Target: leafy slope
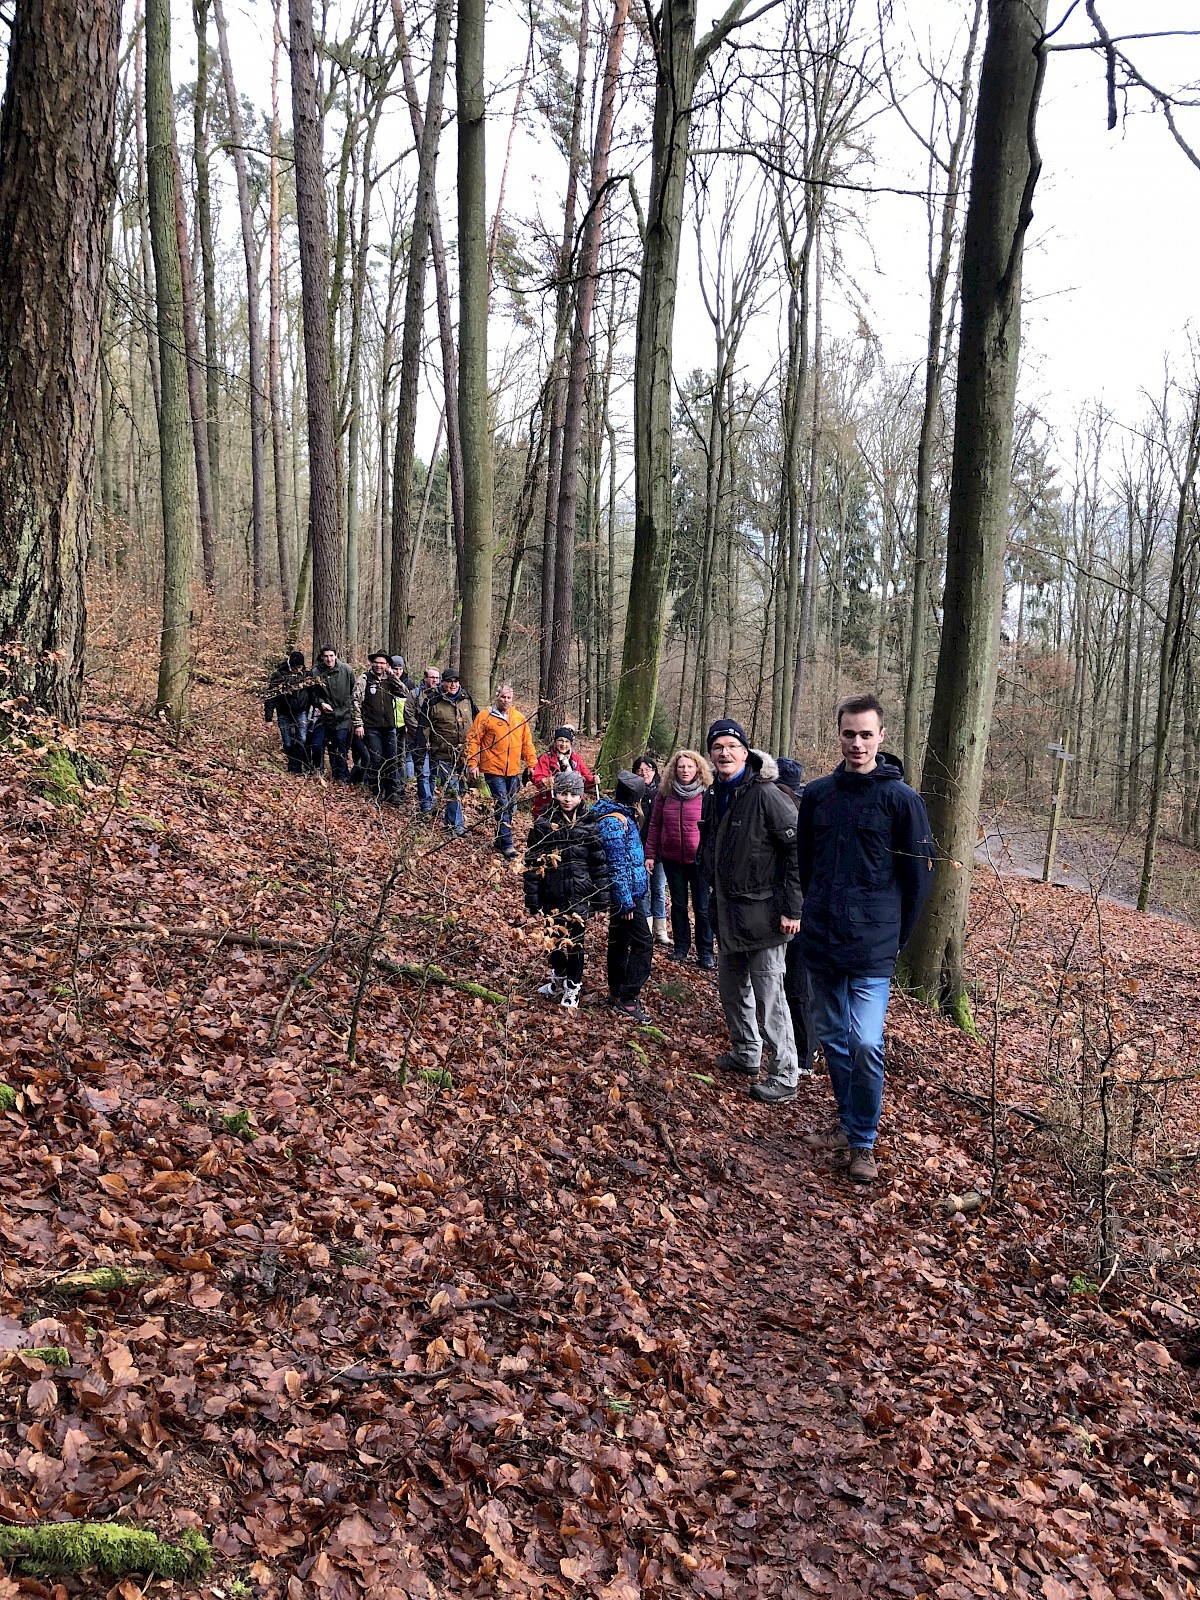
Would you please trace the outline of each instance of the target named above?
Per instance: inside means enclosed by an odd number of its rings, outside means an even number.
[[[573,1020],[529,997],[543,970],[514,876],[476,838],[459,847],[405,819],[378,820],[357,798],[281,778],[266,743],[232,738],[227,718],[177,753],[148,733],[95,725],[88,746],[122,782],[87,793],[78,812],[38,798],[29,764],[5,764],[0,1075],[20,1092],[0,1146],[0,1510],[9,1521],[120,1514],[170,1533],[191,1526],[208,1531],[220,1559],[207,1587],[154,1592],[342,1597],[764,1595],[1183,1595],[1193,1592],[1196,1471],[1190,1284],[1135,1276],[1119,1301],[1069,1291],[1093,1250],[1086,1190],[1076,1196],[1044,1134],[1014,1119],[1000,1130],[1007,1192],[993,1210],[945,1219],[936,1200],[987,1181],[987,1130],[944,1086],[981,1089],[989,1052],[897,1003],[882,1185],[858,1193],[801,1142],[829,1113],[819,1080],[776,1113],[699,1080],[723,1041],[714,987],[693,969],[656,971],[648,1001],[667,1043],[587,1008]],[[509,1007],[376,970],[363,995],[355,1063],[345,1045],[379,888],[397,851],[404,858],[377,948],[392,963],[437,964],[514,997]],[[1002,1092],[1030,1101],[1043,951],[1028,934],[1006,1008]],[[1140,1262],[1165,1225],[1194,1240],[1192,1197],[1143,1185],[1126,1248]],[[154,1273],[152,1283],[78,1303],[56,1293],[57,1273],[105,1263]],[[983,897],[977,933],[981,965],[998,967],[1008,912]],[[1066,903],[1020,888],[1037,940]],[[14,1352],[62,1340],[73,1365],[53,1368]],[[173,933],[224,928],[286,949]],[[30,1579],[0,1579],[0,1595],[52,1592]],[[1177,928],[1166,961],[1200,965]],[[602,934],[593,926],[588,989],[596,993]],[[333,933],[333,954],[281,1002]],[[452,1091],[420,1078],[450,1070]]]

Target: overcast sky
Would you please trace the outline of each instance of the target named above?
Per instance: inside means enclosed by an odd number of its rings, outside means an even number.
[[[1187,324],[1196,318],[1197,246],[1200,240],[1200,171],[1190,164],[1145,95],[1132,96],[1116,131],[1107,130],[1103,62],[1094,52],[1057,52],[1050,63],[1037,129],[1044,161],[1027,259],[1023,393],[1046,413],[1066,446],[1079,407],[1102,396],[1118,417],[1132,422],[1141,408],[1139,390],[1160,387],[1164,358],[1185,353]],[[843,246],[853,290],[829,286],[828,324],[834,332],[854,329],[859,299],[889,361],[917,362],[923,349],[926,313],[924,208],[918,200],[879,195],[867,202],[867,244],[848,237]],[[489,206],[494,203],[515,80],[528,38],[517,5],[495,0],[489,8],[488,78],[503,89],[490,103]],[[550,145],[527,98],[525,126],[518,140],[506,204],[509,216],[554,215],[561,186],[561,158]],[[265,0],[227,0],[239,88],[268,108],[271,10]],[[1200,27],[1197,0],[1102,0],[1101,13],[1113,35]],[[924,182],[919,150],[895,118],[875,121],[873,183],[918,187]],[[1127,47],[1146,76],[1167,87],[1200,79],[1200,38],[1132,43]],[[694,244],[685,236],[677,334],[677,368],[704,365],[707,329],[694,289]],[[942,40],[960,9],[950,0],[895,0],[895,10],[911,43]],[[443,143],[440,182],[448,236],[453,234],[453,128]],[[176,16],[176,74],[183,80],[194,75],[194,41]],[[776,340],[766,324],[747,346],[747,366],[769,365]],[[1076,6],[1056,44],[1090,37],[1082,4]],[[875,0],[860,0],[864,28],[874,22]],[[399,101],[391,115],[397,141],[406,131]],[[1052,0],[1052,24],[1071,9],[1070,0]],[[280,91],[285,121],[291,117],[287,82]],[[435,408],[429,405],[420,432],[432,432]],[[1191,113],[1194,143],[1200,146],[1200,113]],[[237,226],[230,203],[225,225]]]

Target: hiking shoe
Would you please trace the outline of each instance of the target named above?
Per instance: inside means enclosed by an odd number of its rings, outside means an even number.
[[[568,979],[564,981],[560,1004],[563,1008],[572,1009],[577,1009],[579,1005],[579,997],[582,987],[582,982],[574,982]]]
[[[781,1104],[795,1099],[797,1092],[796,1087],[775,1079],[768,1079],[762,1083],[755,1083],[750,1086],[749,1093],[750,1098],[765,1105]]]
[[[501,852],[505,860],[511,860],[516,859],[519,853],[515,847],[509,846]]]
[[[719,1070],[753,1078],[757,1078],[758,1072],[758,1065],[750,1066],[731,1054],[727,1053],[718,1056],[715,1061],[715,1065]]]
[[[841,1126],[821,1132],[813,1132],[804,1136],[802,1142],[811,1148],[828,1152],[845,1151],[848,1147],[848,1138]]]
[[[697,963],[700,968],[706,970],[713,970],[715,967],[715,960],[712,954],[701,954],[698,958]]]
[[[630,1019],[640,1024],[648,1023],[651,1019],[637,1001],[623,1002],[613,997],[609,1002],[613,1009]]]
[[[558,975],[553,975],[550,980],[539,987],[537,992],[540,996],[550,999],[557,999],[562,996],[566,980]]]
[[[879,1168],[871,1149],[857,1148],[850,1151],[847,1167],[847,1174],[852,1181],[862,1184],[872,1183],[878,1176]]]
[[[666,953],[666,959],[676,962],[685,963],[688,959],[688,950],[682,950],[674,949]]]

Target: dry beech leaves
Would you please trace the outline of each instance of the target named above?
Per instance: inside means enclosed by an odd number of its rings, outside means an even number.
[[[646,998],[669,1043],[638,1035],[647,1064],[599,1006],[569,1017],[530,998],[545,958],[520,904],[519,880],[478,839],[461,846],[398,816],[381,823],[359,799],[271,771],[265,741],[238,757],[228,721],[214,717],[180,753],[138,734],[159,756],[127,759],[120,805],[99,788],[76,816],[47,806],[14,762],[3,787],[3,927],[57,930],[9,945],[0,982],[0,1077],[19,1091],[0,1159],[0,1512],[7,1520],[115,1515],[209,1532],[220,1558],[205,1594],[244,1592],[294,1600],[589,1596],[1039,1596],[1052,1600],[1192,1595],[1197,1577],[1193,1278],[1183,1246],[1144,1271],[1154,1241],[1195,1239],[1192,1197],[1146,1182],[1130,1189],[1122,1246],[1130,1270],[1116,1299],[1070,1292],[1092,1255],[1094,1219],[1043,1133],[1004,1122],[1004,1203],[946,1221],[937,1200],[988,1181],[986,1120],[941,1088],[985,1083],[990,1050],[896,1001],[881,1183],[871,1195],[853,1190],[801,1142],[830,1115],[819,1079],[782,1112],[756,1109],[732,1086],[699,1083],[722,1043],[714,986],[694,969],[656,970]],[[972,931],[985,984],[1007,959],[1001,1097],[1030,1104],[1048,1032],[1041,988],[1067,937],[1063,897],[1026,885],[1018,955],[1003,957],[1009,909],[981,892]],[[409,850],[378,948],[392,962],[425,962],[519,997],[510,1008],[379,974],[365,989],[354,1065],[344,1051],[364,951],[346,943],[280,1008],[290,984],[330,935],[369,927],[393,849]],[[1129,1029],[1151,1026],[1145,988],[1175,973],[1167,1012],[1194,1016],[1200,947],[1182,927],[1152,941],[1134,922],[1113,932],[1127,965]],[[302,947],[290,952],[110,930],[116,921],[253,930]],[[55,1274],[105,1264],[151,1274],[138,1288],[79,1301],[55,1295]],[[85,1583],[0,1579],[0,1594],[71,1595]],[[587,993],[601,991],[603,928],[591,926]],[[49,1368],[20,1349],[59,1343],[71,1364]],[[450,1069],[452,1091],[421,1080],[423,1067]],[[1180,1098],[1181,1146],[1195,1105]]]

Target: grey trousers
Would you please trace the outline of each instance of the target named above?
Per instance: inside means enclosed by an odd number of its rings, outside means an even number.
[[[731,953],[722,947],[718,955],[718,988],[731,1042],[731,1055],[743,1065],[757,1069],[761,1061],[763,1036],[776,1053],[770,1079],[794,1087],[798,1078],[798,1062],[790,1013],[785,992],[785,945],[781,944],[751,953]],[[758,1024],[758,1012],[762,1012],[762,1036]]]

